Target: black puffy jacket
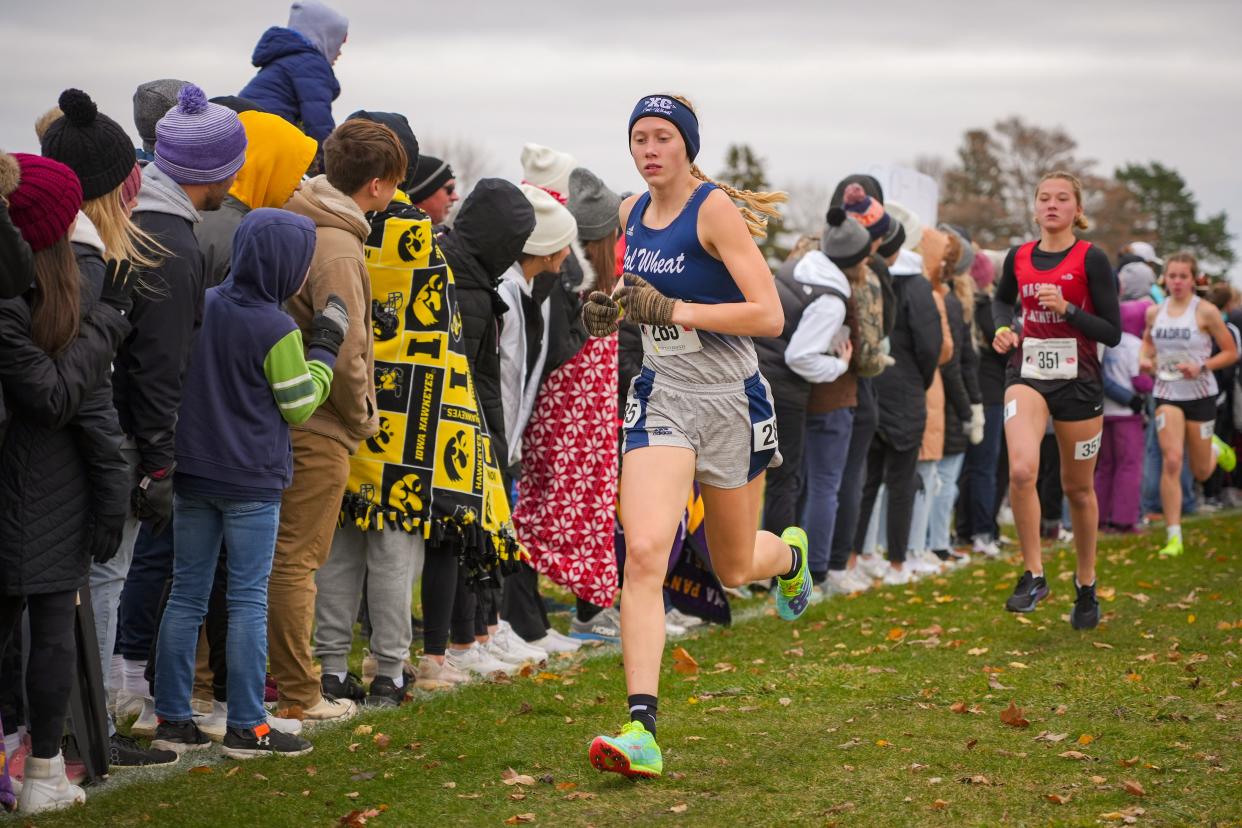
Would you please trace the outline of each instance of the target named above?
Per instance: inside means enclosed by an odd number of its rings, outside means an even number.
[[[486,178],[479,181],[458,210],[452,230],[439,238],[441,249],[453,273],[458,303],[462,317],[464,346],[473,374],[476,392],[500,464],[504,466],[508,453],[505,432],[500,377],[501,372],[498,342],[499,324],[507,306],[495,289],[501,276],[518,259],[535,223],[533,207],[517,187],[502,179]]]
[[[927,417],[926,390],[933,381],[943,341],[939,312],[934,300],[930,283],[920,273],[906,274],[893,273],[892,277],[896,300],[895,324],[890,339],[890,354],[896,362],[873,380],[879,407],[878,432],[894,450],[903,451],[920,446]]]
[[[32,340],[30,296],[0,301],[0,382],[13,409],[0,448],[0,595],[28,595],[73,590],[85,584],[91,563],[87,541],[93,514],[120,514],[126,509],[129,489],[128,471],[120,454],[120,431],[111,405],[108,369],[117,347],[131,329],[127,318],[96,300],[102,279],[103,260],[76,248],[81,263],[83,316],[77,338],[60,354],[51,358]]]
[[[965,321],[962,303],[953,292],[945,295],[946,314],[949,328],[953,338],[953,355],[949,363],[940,367],[945,391],[945,435],[943,452],[945,456],[966,452],[969,442],[968,428],[971,416],[971,405],[981,402],[978,381],[978,354],[974,347],[971,335],[971,326]]]
[[[9,299],[19,296],[30,287],[33,277],[32,254],[29,246],[22,237],[19,230],[10,220],[6,203],[0,200],[0,299]],[[2,437],[4,424],[6,420],[3,393],[0,389],[0,437]]]

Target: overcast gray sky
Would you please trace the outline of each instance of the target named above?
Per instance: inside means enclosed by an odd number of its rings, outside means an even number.
[[[334,108],[338,120],[359,108],[402,111],[422,136],[469,138],[489,148],[498,174],[518,178],[520,146],[530,140],[570,152],[618,191],[641,185],[626,150],[625,123],[635,99],[653,91],[676,91],[694,100],[702,123],[702,167],[715,173],[728,142],[749,142],[766,158],[775,185],[817,180],[830,187],[841,175],[874,162],[902,162],[923,154],[952,155],[964,130],[1016,113],[1034,124],[1064,127],[1105,173],[1122,162],[1158,160],[1182,172],[1206,211],[1229,210],[1234,235],[1242,234],[1242,2],[964,2],[716,2],[681,0],[637,3],[471,0],[451,2],[335,0],[351,21],[350,35],[336,69],[343,91]],[[0,26],[7,46],[0,95],[0,147],[33,150],[32,120],[67,86],[79,86],[133,134],[131,96],[137,83],[163,76],[195,81],[211,95],[236,93],[252,75],[248,57],[264,27],[287,20],[287,4],[279,0],[137,1],[112,2],[0,0]]]

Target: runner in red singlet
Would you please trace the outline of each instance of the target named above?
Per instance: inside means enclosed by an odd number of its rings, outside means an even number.
[[[1097,247],[1077,239],[1073,230],[1086,228],[1080,182],[1070,173],[1056,172],[1043,176],[1035,193],[1035,214],[1041,237],[1009,251],[993,300],[993,313],[998,326],[993,346],[998,353],[1012,353],[1007,371],[1004,416],[1010,468],[1010,499],[1026,568],[1005,608],[1013,612],[1032,612],[1049,591],[1042,565],[1039,533],[1040,505],[1036,490],[1040,446],[1051,416],[1060,452],[1063,490],[1069,501],[1077,555],[1076,602],[1070,620],[1075,629],[1092,629],[1098,624],[1100,612],[1095,593],[1095,566],[1098,513],[1093,480],[1102,431],[1103,390],[1100,353],[1103,347],[1117,345],[1121,334],[1117,288],[1108,259]],[[1015,302],[1021,302],[1021,324],[1013,320]]]

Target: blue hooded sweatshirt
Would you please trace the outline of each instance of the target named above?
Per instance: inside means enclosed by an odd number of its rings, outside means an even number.
[[[239,500],[277,501],[293,477],[289,424],[304,422],[329,394],[335,356],[319,348],[304,357],[301,331],[280,305],[298,292],[305,280],[317,240],[313,221],[282,209],[260,208],[248,213],[234,235],[231,272],[223,283],[206,291],[204,319],[189,363],[176,432],[176,489],[180,492]]]
[[[253,101],[266,111],[282,117],[303,129],[305,133],[321,143],[333,130],[332,102],[339,96],[340,88],[332,67],[346,38],[349,21],[342,15],[316,0],[298,0],[291,8],[288,27],[270,27],[261,37],[252,55],[252,62],[260,71],[239,93],[240,97]]]

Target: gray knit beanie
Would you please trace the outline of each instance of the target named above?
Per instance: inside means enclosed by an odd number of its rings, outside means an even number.
[[[572,171],[569,178],[569,190],[567,207],[577,222],[579,238],[584,241],[592,241],[605,238],[613,231],[619,228],[618,213],[622,198],[612,191],[594,174],[585,168],[579,167]]]
[[[160,79],[141,84],[133,95],[134,121],[138,133],[143,144],[143,149],[148,153],[154,153],[156,136],[156,123],[177,103],[179,91],[187,82],[174,79]]]
[[[863,261],[870,254],[871,237],[869,232],[860,222],[851,220],[845,210],[834,205],[827,213],[827,224],[821,236],[821,249],[828,258],[840,268],[847,269]]]

